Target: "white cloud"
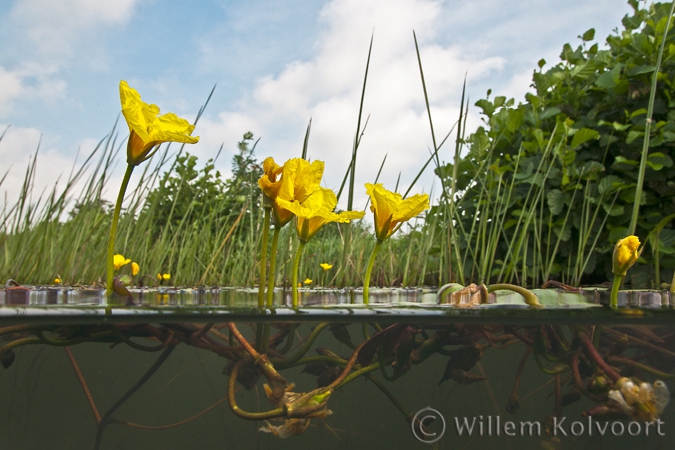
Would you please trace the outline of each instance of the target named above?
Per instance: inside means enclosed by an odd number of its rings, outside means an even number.
[[[12,110],[16,100],[20,99],[24,101],[28,101],[36,99],[43,101],[50,101],[63,97],[66,89],[66,82],[54,76],[57,71],[56,66],[46,66],[34,63],[25,63],[15,70],[8,70],[0,65],[0,117],[7,117]]]
[[[53,59],[66,57],[72,54],[74,45],[81,44],[84,37],[83,33],[92,30],[97,30],[100,26],[119,24],[124,22],[130,17],[136,0],[95,1],[87,0],[18,0],[10,13],[11,20],[33,44],[41,57],[47,59]]]
[[[0,135],[5,134],[0,142],[0,158],[4,161],[12,161],[11,165],[4,166],[0,178],[5,177],[0,187],[0,195],[4,206],[7,211],[13,207],[19,199],[30,167],[34,167],[35,171],[29,187],[29,203],[35,204],[41,198],[41,205],[53,191],[60,195],[65,187],[73,167],[79,168],[83,162],[85,157],[90,154],[98,142],[91,139],[82,139],[80,147],[80,157],[78,161],[74,161],[72,155],[67,155],[52,146],[45,148],[41,132],[34,128],[9,127],[5,124],[0,124]],[[70,192],[71,198],[70,207],[73,206],[74,196],[78,195],[85,186],[86,176],[76,182]],[[108,183],[120,182],[122,178],[115,175]],[[34,159],[37,150],[37,160]]]
[[[464,73],[476,79],[502,68],[505,60],[495,57],[478,59],[464,53],[461,48],[430,43],[443,24],[438,21],[442,4],[429,0],[334,0],[325,6],[320,16],[324,28],[316,43],[316,55],[309,60],[290,62],[281,73],[260,78],[251,96],[241,103],[236,112],[222,112],[214,119],[203,119],[198,126],[203,145],[237,141],[243,132],[249,130],[263,136],[258,153],[259,159],[271,155],[280,161],[300,155],[307,119],[313,119],[309,147],[309,157],[326,161],[325,181],[330,188],[338,189],[348,165],[355,131],[369,41],[374,30],[374,42],[364,105],[363,127],[366,117],[371,115],[358,155],[355,207],[365,204],[364,182],[373,181],[386,153],[388,157],[380,179],[392,190],[401,171],[401,190],[405,190],[429,156],[428,149],[432,146],[412,31],[416,29],[438,141],[442,138],[457,120]],[[429,168],[426,176],[415,189],[429,191],[434,176]],[[221,164],[226,166],[230,161],[222,159]]]

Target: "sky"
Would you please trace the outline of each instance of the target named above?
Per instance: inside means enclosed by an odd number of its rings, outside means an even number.
[[[80,152],[78,161],[112,130],[120,116],[119,81],[126,80],[147,102],[192,121],[215,84],[215,92],[193,134],[200,136],[200,143],[185,148],[202,164],[224,147],[215,166],[227,177],[238,140],[249,130],[260,140],[255,152],[259,161],[272,155],[278,163],[300,156],[308,120],[312,120],[308,157],[325,161],[324,186],[337,190],[348,167],[356,126],[362,85],[371,35],[373,43],[363,114],[369,118],[357,159],[355,208],[364,208],[366,200],[363,183],[373,182],[384,157],[388,156],[379,180],[392,191],[400,175],[399,191],[405,191],[428,157],[432,144],[412,32],[417,35],[436,134],[444,137],[458,117],[464,75],[471,106],[488,91],[523,102],[539,59],[545,58],[548,67],[557,63],[564,43],[579,44],[578,36],[593,27],[601,45],[632,9],[622,0],[523,0],[330,0],[326,1],[220,0],[183,1],[173,0],[59,0],[7,0],[0,3],[0,133],[0,176],[8,172],[0,188],[3,204],[10,207],[17,198],[29,159],[40,146],[34,192],[62,185]],[[104,197],[114,200],[125,165],[122,151]],[[439,188],[430,166],[412,192],[428,192]],[[482,124],[476,107],[469,108],[468,131]],[[450,161],[455,144],[441,150],[441,160]],[[128,130],[123,122],[118,125],[118,139],[125,140]]]

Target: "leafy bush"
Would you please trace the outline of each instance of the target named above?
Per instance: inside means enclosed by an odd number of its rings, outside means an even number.
[[[465,274],[479,281],[500,279],[538,284],[551,277],[571,283],[606,281],[610,275],[612,250],[615,242],[626,235],[635,198],[636,182],[643,141],[651,81],[671,4],[656,4],[642,10],[636,0],[629,0],[634,12],[623,19],[624,30],[607,38],[608,49],[599,49],[593,28],[580,36],[581,44],[575,47],[565,43],[558,64],[545,71],[546,62],[541,60],[533,75],[534,92],[526,94],[526,103],[515,105],[513,100],[500,96],[479,100],[476,104],[483,112],[485,125],[463,140],[469,151],[458,164],[457,197],[453,218],[462,255],[460,259]],[[665,217],[675,212],[675,85],[675,44],[670,31],[659,73],[647,169],[636,234],[643,239]],[[675,229],[665,228],[660,232],[659,246],[663,276],[671,276],[675,263]],[[629,273],[634,284],[647,284],[649,279],[659,280],[647,266],[636,267]],[[453,173],[453,164],[437,167],[437,175],[449,180]],[[642,255],[647,262],[653,262],[648,251]]]

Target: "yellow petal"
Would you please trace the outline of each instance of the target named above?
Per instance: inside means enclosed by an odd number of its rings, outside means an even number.
[[[628,269],[637,262],[641,254],[639,238],[635,236],[629,236],[618,241],[615,247],[612,260],[613,264],[612,272],[616,275],[621,276],[625,276]]]
[[[135,262],[132,262],[132,267],[131,272],[132,270],[132,276],[136,276],[138,273],[140,269],[139,265]]]
[[[427,194],[417,194],[404,200],[400,194],[389,191],[384,188],[382,184],[377,184],[365,183],[366,193],[371,197],[371,210],[374,214],[375,227],[377,238],[381,241],[385,240],[393,234],[401,223],[409,220],[429,208],[429,198]]]
[[[353,219],[362,218],[366,212],[358,211],[348,211],[336,214],[333,210],[337,204],[337,199],[335,193],[329,189],[318,187],[313,194],[308,197],[305,201],[301,203],[297,201],[288,201],[280,197],[276,199],[277,204],[296,215],[296,225],[299,237],[302,241],[306,242],[312,237],[326,224],[332,222],[346,223]]]
[[[301,158],[295,158],[288,161],[284,164],[284,168],[279,196],[288,201],[297,201],[301,203],[305,201],[313,192],[319,188],[324,169],[324,162],[316,160],[311,163]]]
[[[283,171],[283,166],[277,165],[272,157],[267,157],[263,163],[263,169],[264,173],[257,183],[266,196],[273,200],[277,197],[281,186],[281,180],[277,178]]]
[[[123,266],[131,262],[131,260],[130,259],[126,259],[123,255],[119,254],[115,254],[113,258],[113,265],[116,271],[117,270],[118,270]]]
[[[151,150],[158,145],[165,142],[195,143],[199,141],[199,137],[190,136],[195,127],[184,119],[170,113],[159,116],[161,110],[156,105],[143,102],[139,93],[128,85],[123,79],[120,83],[120,96],[122,111],[130,130],[130,136],[127,147],[127,163],[134,165],[138,165],[147,158]]]

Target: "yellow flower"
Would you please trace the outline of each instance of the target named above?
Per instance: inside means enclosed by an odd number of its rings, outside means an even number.
[[[407,221],[429,208],[429,198],[427,194],[417,194],[404,200],[400,194],[389,191],[384,188],[382,184],[374,184],[366,183],[365,185],[367,194],[371,197],[371,210],[374,214],[375,230],[378,241],[384,241],[400,228],[403,222]]]
[[[615,247],[613,255],[613,268],[612,272],[616,275],[624,277],[628,269],[637,261],[643,249],[639,249],[640,245],[639,237],[633,236],[629,236],[618,241]]]
[[[284,167],[277,164],[272,157],[268,157],[263,162],[263,171],[264,173],[257,183],[266,196],[273,200],[277,198],[281,185],[280,175],[282,174]]]
[[[171,277],[172,276],[168,273],[164,273],[162,276],[162,279],[166,281],[170,279]]]
[[[58,277],[57,276],[54,280],[54,283],[57,284],[61,284],[62,282],[62,280]]]
[[[132,262],[132,266],[131,272],[132,270],[132,276],[136,276],[138,273],[140,269],[139,265],[135,262]]]
[[[131,260],[130,259],[126,259],[123,255],[119,254],[115,254],[113,258],[113,263],[115,270],[118,270],[123,266],[131,262]]]
[[[326,263],[321,263],[320,266],[324,271],[326,271],[330,270],[333,266],[332,264]]]
[[[312,280],[308,278],[306,278],[303,283],[306,285],[307,285],[311,284],[313,280]]]
[[[196,143],[200,138],[191,136],[194,126],[184,119],[170,113],[159,116],[161,110],[156,105],[143,102],[139,93],[128,85],[123,79],[120,83],[120,96],[122,111],[130,130],[127,148],[127,160],[128,164],[135,166],[152,156],[153,152],[159,145],[165,142]]]
[[[338,214],[333,211],[337,204],[337,199],[335,193],[331,190],[319,186],[305,201],[301,203],[297,201],[288,201],[278,196],[276,201],[278,205],[296,215],[296,225],[299,238],[303,242],[307,242],[326,224],[332,222],[346,223],[353,219],[362,218],[366,213],[362,211],[346,211]]]
[[[268,186],[267,191],[263,190],[267,195],[277,193],[274,197],[269,196],[275,200],[274,207],[275,225],[278,227],[284,226],[293,216],[294,212],[289,209],[277,201],[304,203],[316,190],[320,189],[320,183],[323,176],[324,166],[324,162],[316,160],[311,163],[301,158],[294,158],[286,162],[282,168],[283,172],[280,182],[277,186]]]

